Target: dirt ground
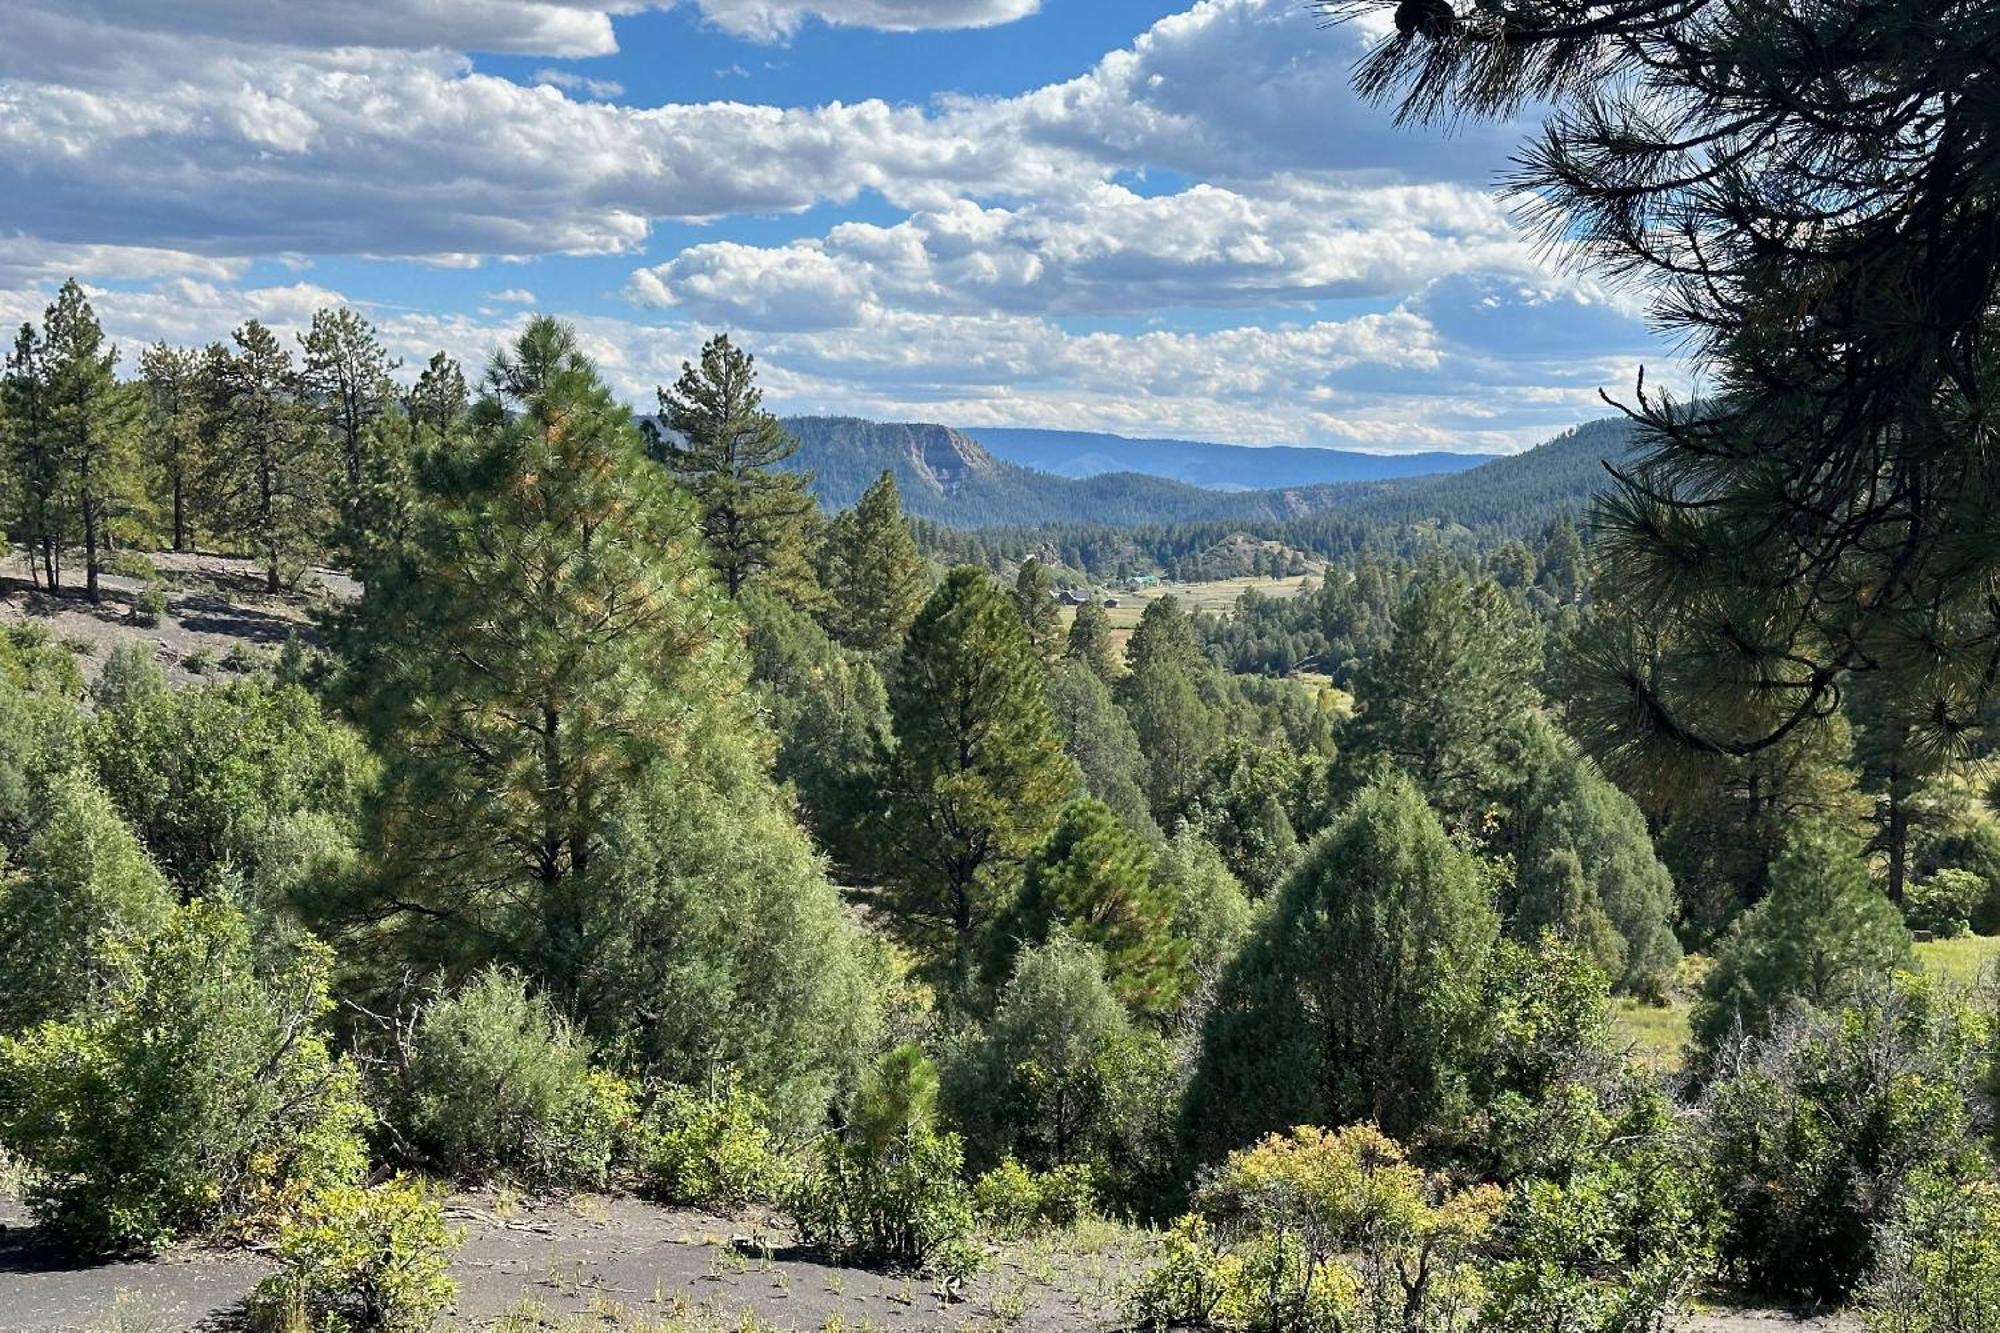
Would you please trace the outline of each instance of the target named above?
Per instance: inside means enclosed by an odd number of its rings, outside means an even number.
[[[560,1329],[567,1333],[718,1333],[755,1328],[798,1330],[1013,1330],[1024,1333],[1118,1328],[1121,1288],[1143,1265],[1142,1243],[1131,1233],[1109,1228],[1053,1244],[1003,1246],[964,1288],[946,1293],[924,1278],[830,1266],[789,1250],[782,1230],[760,1231],[759,1224],[655,1207],[634,1199],[586,1196],[563,1201],[520,1202],[485,1192],[455,1197],[446,1214],[464,1238],[453,1270],[461,1289],[451,1328]],[[183,1249],[146,1261],[79,1263],[39,1246],[25,1210],[0,1201],[0,1329],[10,1333],[221,1333],[242,1327],[241,1301],[270,1269],[267,1259],[250,1250]],[[1845,1316],[1719,1308],[1704,1311],[1687,1325],[1690,1333],[1856,1333],[1859,1323]]]
[[[751,1326],[785,1329],[972,1330],[1008,1328],[1028,1333],[1115,1327],[1119,1285],[1138,1264],[1124,1237],[1091,1254],[1031,1245],[1008,1246],[960,1290],[945,1292],[921,1277],[830,1266],[788,1250],[783,1232],[758,1233],[754,1223],[657,1208],[633,1199],[589,1196],[558,1202],[516,1203],[485,1193],[454,1198],[447,1217],[465,1236],[453,1270],[461,1289],[452,1327],[647,1329],[663,1323],[691,1330],[735,1330]],[[225,1330],[240,1327],[242,1300],[270,1268],[254,1251],[183,1249],[146,1261],[78,1263],[37,1244],[31,1219],[18,1205],[0,1203],[0,1328],[10,1333],[164,1333],[183,1329]]]
[[[86,678],[94,678],[113,648],[127,641],[147,645],[173,681],[184,682],[230,671],[223,659],[239,648],[261,657],[273,655],[294,635],[309,645],[317,642],[311,617],[314,606],[357,596],[358,586],[347,575],[328,569],[309,569],[297,588],[275,595],[265,592],[263,572],[251,560],[207,554],[160,552],[146,557],[156,569],[167,604],[166,614],[149,626],[138,622],[135,603],[146,581],[132,576],[105,574],[100,581],[104,600],[95,607],[82,598],[80,570],[66,573],[63,592],[54,595],[32,588],[25,564],[17,551],[0,563],[0,622],[37,624],[77,651]]]

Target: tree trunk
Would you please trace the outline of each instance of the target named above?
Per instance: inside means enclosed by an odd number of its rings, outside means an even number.
[[[184,484],[178,470],[174,475],[172,488],[173,528],[173,549],[177,552],[185,552],[187,548],[187,536],[185,515]]]
[[[87,498],[82,508],[86,562],[86,597],[91,604],[98,604],[102,601],[99,583],[99,560],[97,520],[94,506]]]
[[[1888,859],[1888,894],[1892,902],[1902,905],[1906,889],[1908,835],[1910,818],[1907,803],[1893,776],[1888,789],[1888,821],[1885,841]]]

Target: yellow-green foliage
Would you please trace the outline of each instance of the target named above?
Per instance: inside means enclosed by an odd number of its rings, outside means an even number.
[[[724,1207],[767,1198],[780,1182],[783,1163],[774,1151],[766,1122],[768,1111],[761,1098],[743,1088],[733,1074],[708,1091],[673,1086],[662,1090],[640,1123],[637,1156],[642,1179],[649,1194],[673,1204]]]
[[[269,1333],[340,1333],[378,1330],[382,1333],[418,1333],[433,1326],[457,1296],[457,1283],[449,1276],[449,1265],[460,1239],[446,1227],[436,1194],[411,1178],[399,1177],[375,1187],[337,1186],[312,1194],[281,1230],[276,1248],[281,1271],[260,1285],[250,1302],[256,1324]]]
[[[979,1220],[997,1235],[1012,1237],[1034,1235],[1050,1229],[1067,1229],[1091,1212],[1094,1200],[1094,1172],[1087,1166],[1076,1164],[1061,1165],[1045,1172],[1033,1172],[1011,1155],[973,1182],[973,1204]]]
[[[1371,1126],[1357,1125],[1334,1132],[1303,1126],[1233,1153],[1196,1196],[1194,1212],[1179,1223],[1168,1239],[1164,1260],[1140,1283],[1134,1312],[1141,1322],[1156,1326],[1187,1324],[1286,1333],[1393,1327],[1419,1333],[1468,1327],[1478,1310],[1479,1284],[1471,1262],[1473,1249],[1488,1235],[1502,1204],[1501,1191],[1487,1184],[1460,1191],[1408,1162],[1400,1146]]]
[[[1989,1333],[2000,1328],[2000,1187],[1988,1182],[1957,1183],[1946,1179],[1930,1179],[1913,1191],[1886,1238],[1875,1279],[1864,1293],[1865,1320],[1870,1333]]]

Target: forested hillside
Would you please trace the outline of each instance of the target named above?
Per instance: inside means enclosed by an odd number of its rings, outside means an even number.
[[[1624,457],[1630,428],[1621,418],[1591,423],[1519,456],[1491,460],[1465,471],[1382,480],[1221,492],[1134,472],[1103,473],[1076,480],[1003,461],[965,434],[937,425],[872,422],[849,418],[792,417],[782,423],[800,446],[783,466],[813,472],[815,495],[831,507],[850,505],[882,471],[895,475],[909,513],[950,527],[1048,529],[1076,526],[1200,531],[1206,545],[1239,528],[1329,554],[1355,549],[1365,536],[1395,540],[1411,529],[1459,531],[1482,537],[1530,532],[1561,512],[1575,513],[1607,480],[1600,460]],[[1163,550],[1156,535],[1135,537],[1147,549]]]
[[[1492,455],[1442,452],[1382,454],[1280,445],[1257,447],[1173,439],[1135,438],[1094,432],[994,427],[968,427],[961,431],[1000,458],[1057,475],[1078,478],[1125,471],[1163,477],[1209,488],[1235,491],[1416,476],[1459,471],[1489,460]]]

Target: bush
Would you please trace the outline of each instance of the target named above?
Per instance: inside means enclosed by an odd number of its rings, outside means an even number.
[[[773,1150],[766,1122],[767,1108],[761,1099],[741,1087],[739,1080],[732,1075],[706,1093],[683,1087],[668,1087],[660,1093],[640,1123],[636,1157],[644,1189],[662,1202],[688,1206],[727,1207],[769,1198],[779,1184],[783,1164]]]
[[[134,605],[134,619],[140,626],[149,628],[157,625],[167,612],[168,604],[164,590],[159,585],[148,585],[137,593]]]
[[[1863,1295],[1864,1320],[1870,1333],[1992,1333],[2000,1328],[2000,1186],[1984,1180],[1963,1183],[1929,1178],[1913,1189],[1885,1238],[1876,1273]]]
[[[403,1112],[409,1137],[441,1170],[468,1182],[502,1177],[531,1188],[599,1188],[606,1184],[617,1142],[633,1118],[634,1102],[625,1082],[590,1067],[591,1046],[517,975],[497,967],[482,973],[455,995],[434,1001],[420,1016],[410,1040]]]
[[[1757,1290],[1843,1300],[1875,1265],[1878,1241],[1914,1184],[1931,1176],[1962,1179],[1978,1175],[1982,1156],[1976,1119],[1990,1054],[1990,1022],[1955,993],[1928,978],[1901,974],[1864,992],[1842,1012],[1801,1011],[1782,1021],[1769,1036],[1730,1056],[1707,1098],[1710,1161],[1716,1192],[1729,1217],[1720,1252],[1729,1275]]]
[[[250,674],[260,669],[264,662],[263,656],[248,643],[238,642],[231,647],[221,660],[221,665],[224,669],[239,674]]]
[[[1970,870],[1949,868],[1938,870],[1910,885],[1904,907],[1906,920],[1911,929],[1927,931],[1942,939],[1970,934],[1972,921],[1981,914],[1988,892],[1988,884],[1982,876]]]
[[[934,1067],[912,1046],[891,1051],[866,1080],[846,1134],[821,1139],[812,1161],[793,1187],[787,1205],[802,1241],[835,1258],[855,1263],[912,1266],[962,1263],[973,1217],[970,1197],[961,1179],[962,1151],[957,1135],[937,1132],[933,1125],[937,1081]]]
[[[98,1003],[70,1019],[42,1024],[20,1038],[0,1038],[0,1135],[35,1171],[28,1203],[51,1231],[78,1247],[101,1251],[153,1247],[203,1228],[227,1224],[253,1230],[268,1224],[313,1187],[357,1179],[366,1162],[359,1133],[368,1120],[353,1066],[332,1057],[319,1026],[332,1006],[326,991],[332,953],[315,941],[253,949],[245,918],[228,906],[198,901],[180,910],[140,949],[132,973]],[[268,968],[253,965],[258,954],[277,958]]]
[[[1415,1333],[1464,1327],[1476,1309],[1479,1286],[1472,1264],[1474,1252],[1490,1231],[1503,1197],[1492,1185],[1454,1192],[1445,1181],[1406,1162],[1401,1146],[1367,1125],[1331,1132],[1305,1126],[1232,1153],[1196,1196],[1194,1214],[1176,1227],[1163,1260],[1140,1281],[1133,1310],[1142,1323],[1160,1326],[1187,1324],[1246,1329],[1259,1333],[1338,1333],[1349,1328],[1394,1329]]]
[[[218,664],[218,656],[213,648],[201,647],[184,656],[181,664],[184,670],[193,675],[206,675],[215,670]]]
[[[974,1208],[981,1221],[999,1235],[1018,1237],[1071,1228],[1093,1211],[1096,1198],[1096,1174],[1090,1167],[1072,1163],[1039,1173],[1028,1170],[1011,1156],[973,1183]]]
[[[419,1333],[432,1327],[457,1296],[457,1284],[449,1275],[449,1263],[459,1239],[446,1228],[436,1195],[415,1181],[400,1177],[374,1187],[338,1186],[313,1193],[280,1230],[276,1252],[282,1271],[260,1284],[250,1300],[255,1326],[270,1333],[352,1333]]]

